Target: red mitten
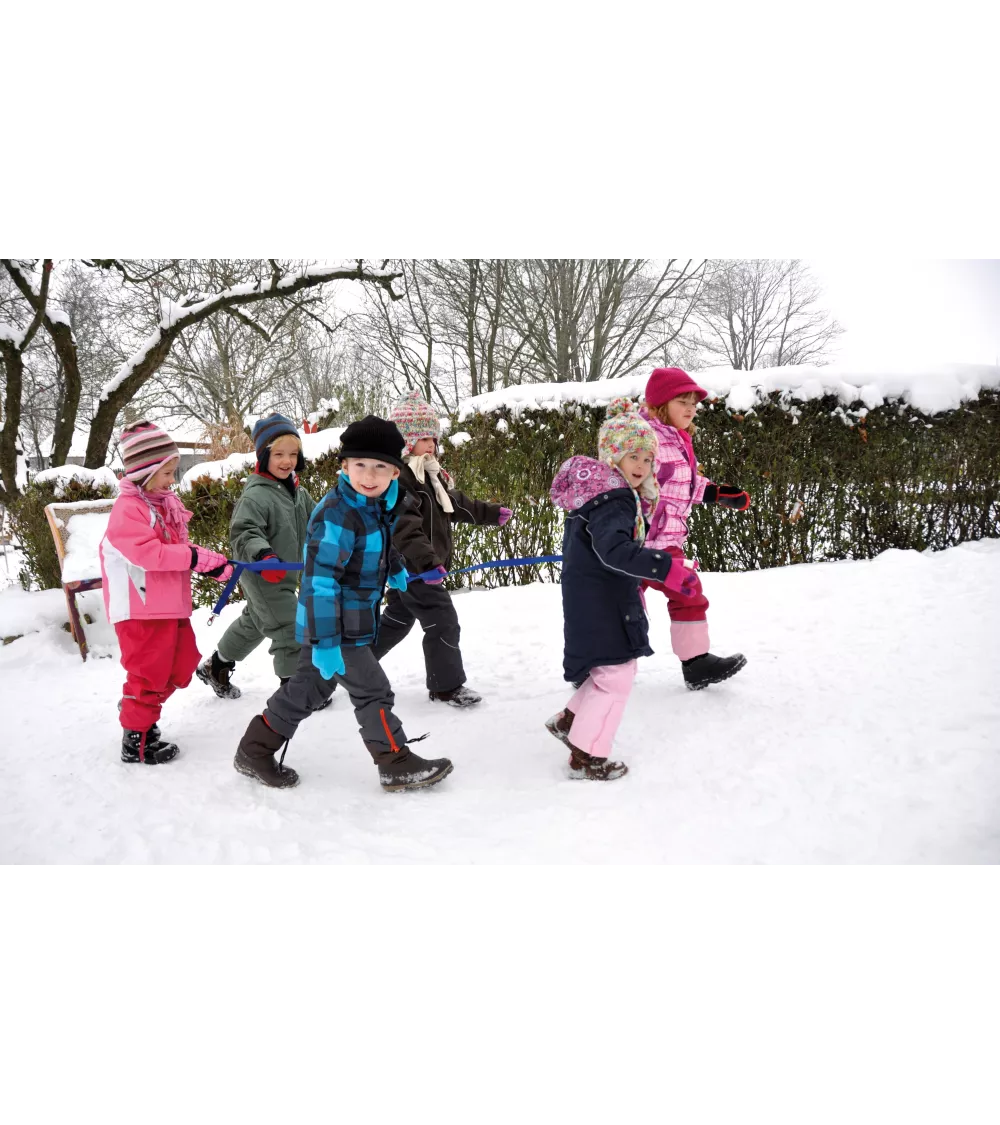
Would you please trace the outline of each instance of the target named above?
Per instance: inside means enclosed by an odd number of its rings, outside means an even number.
[[[282,569],[261,570],[260,576],[269,583],[276,584],[282,581],[287,575],[289,571]],[[264,561],[272,559],[277,560],[277,556],[272,552],[261,557],[258,561]]]

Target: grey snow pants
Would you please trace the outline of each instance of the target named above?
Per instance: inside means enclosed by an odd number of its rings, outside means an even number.
[[[331,696],[338,682],[347,692],[354,708],[362,739],[374,751],[389,751],[406,745],[406,737],[400,721],[393,711],[394,695],[389,681],[379,664],[370,646],[343,645],[341,650],[346,672],[330,680],[324,679],[311,660],[312,646],[308,642],[302,644],[297,666],[292,677],[269,698],[264,713],[265,720],[274,731],[289,739],[293,737],[299,724]]]

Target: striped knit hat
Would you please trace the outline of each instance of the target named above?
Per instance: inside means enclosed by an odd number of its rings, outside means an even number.
[[[411,453],[413,445],[422,438],[440,439],[440,421],[435,411],[423,398],[418,390],[413,389],[394,406],[389,417],[396,425],[403,436],[405,443],[402,456],[406,457]]]
[[[600,460],[616,467],[624,455],[645,450],[656,456],[657,442],[656,434],[639,412],[638,406],[626,397],[617,397],[609,404],[605,421],[599,430],[598,441],[598,456]]]
[[[136,484],[143,485],[160,469],[172,461],[179,460],[179,449],[171,437],[164,431],[152,423],[142,420],[123,430],[119,440],[119,448],[124,463],[125,477]]]
[[[273,413],[258,420],[254,425],[252,431],[252,438],[257,455],[257,467],[259,471],[267,471],[271,445],[280,437],[286,435],[294,437],[299,440],[299,452],[294,472],[301,473],[306,466],[301,446],[301,439],[297,429],[292,421],[279,413]]]

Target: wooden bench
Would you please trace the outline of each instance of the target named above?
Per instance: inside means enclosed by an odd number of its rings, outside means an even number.
[[[85,662],[88,654],[87,641],[76,600],[77,593],[101,588],[103,584],[100,569],[98,546],[106,531],[113,499],[48,504],[45,508],[60,565],[62,584],[68,608],[71,631]]]

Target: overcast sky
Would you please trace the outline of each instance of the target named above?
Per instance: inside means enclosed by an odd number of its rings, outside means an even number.
[[[806,260],[825,291],[825,303],[845,329],[834,361],[841,365],[896,366],[900,364],[951,362],[994,364],[1000,360],[1000,259],[932,260],[870,259],[858,258]]]

